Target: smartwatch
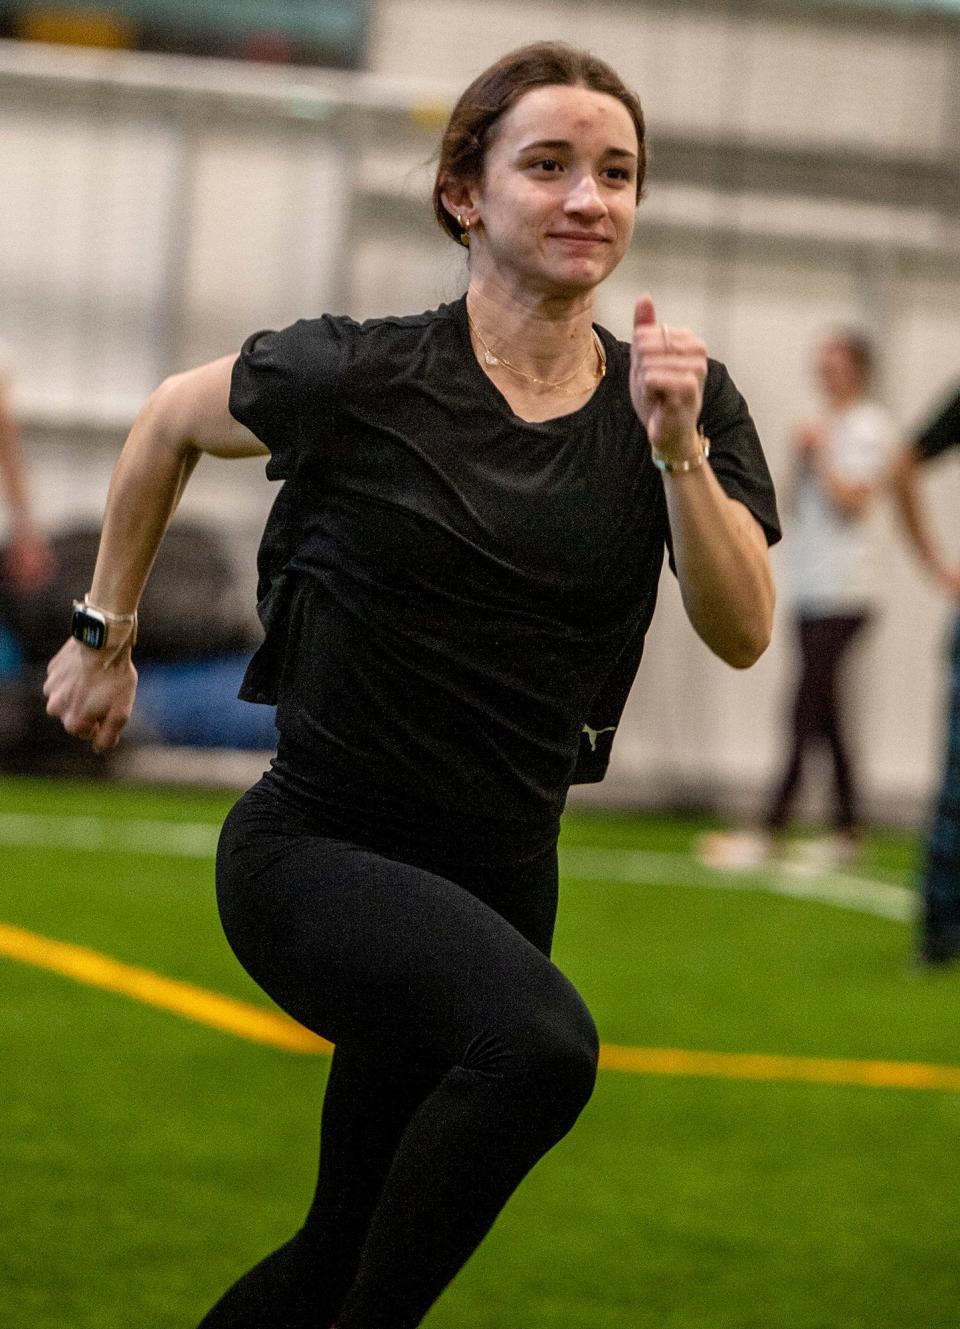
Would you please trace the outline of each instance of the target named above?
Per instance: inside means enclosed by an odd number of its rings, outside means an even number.
[[[84,601],[74,600],[71,627],[71,635],[89,648],[99,651],[107,647],[111,624],[133,625],[136,629],[136,614],[126,615],[116,615],[100,609]]]

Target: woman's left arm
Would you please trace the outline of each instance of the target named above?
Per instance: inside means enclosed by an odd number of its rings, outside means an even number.
[[[769,643],[772,629],[775,592],[764,530],[745,505],[725,494],[708,463],[691,472],[663,475],[677,576],[686,613],[699,636],[719,657],[736,668],[748,668],[758,659]]]
[[[637,302],[631,360],[631,395],[656,457],[666,465],[663,476],[676,570],[686,612],[697,633],[718,656],[736,668],[750,667],[768,646],[772,629],[775,592],[764,529],[744,504],[726,495],[709,464],[703,461],[703,441],[697,430],[707,370],[706,346],[688,330],[667,330],[657,323],[652,301],[646,295]]]

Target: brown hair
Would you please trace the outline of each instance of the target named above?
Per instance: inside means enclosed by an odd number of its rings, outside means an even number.
[[[834,333],[835,339],[843,345],[852,363],[864,383],[868,383],[872,377],[875,361],[875,349],[873,341],[862,329],[853,327],[838,327]]]
[[[640,101],[608,64],[589,53],[558,42],[533,43],[508,53],[477,77],[459,98],[442,137],[433,193],[433,207],[439,225],[457,241],[461,236],[461,227],[442,204],[441,193],[454,181],[477,183],[482,177],[485,158],[496,123],[527,91],[544,86],[579,86],[614,97],[627,108],[636,129],[638,144],[637,201],[641,197],[646,165],[644,117]]]

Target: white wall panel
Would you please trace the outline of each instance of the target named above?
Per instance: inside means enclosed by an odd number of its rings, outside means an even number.
[[[451,242],[445,242],[439,233],[414,236],[395,235],[387,228],[381,230],[368,223],[359,232],[356,240],[353,296],[351,300],[351,312],[360,319],[388,314],[403,314],[429,308],[458,299],[466,288],[467,277],[463,251]]]
[[[12,111],[4,104],[3,132],[0,136],[0,177],[4,182],[4,205],[0,210],[0,278],[5,296],[0,306],[0,335],[17,376],[20,398],[27,407],[42,401],[46,410],[68,412],[81,397],[91,411],[116,405],[118,397],[139,400],[155,380],[157,311],[167,273],[162,239],[168,222],[175,169],[176,137],[166,126],[128,115],[104,121],[94,109],[74,111],[36,105]]]
[[[721,123],[729,108],[731,88],[730,47],[732,30],[725,18],[712,16],[699,10],[689,13],[652,8],[640,5],[615,5],[607,7],[585,6],[580,41],[589,49],[612,64],[627,84],[639,93],[651,129],[663,123],[678,128]]]
[[[421,79],[438,75],[465,84],[507,51],[528,42],[548,39],[579,41],[582,24],[579,7],[534,0],[519,5],[498,0],[479,6],[471,0],[388,0],[375,6],[370,35],[369,64],[375,72]]]
[[[743,129],[751,135],[811,143],[831,141],[857,147],[895,148],[913,155],[934,154],[944,146],[945,116],[951,76],[950,49],[931,39],[895,37],[885,33],[791,23],[783,24],[762,17],[744,29],[745,44],[742,49]]]
[[[339,145],[328,137],[285,132],[275,125],[256,130],[249,123],[233,132],[221,127],[198,136],[192,147],[193,170],[184,226],[184,300],[185,332],[181,352],[184,365],[202,362],[236,349],[247,334],[262,327],[281,326],[338,303],[342,261],[342,240],[350,183]]]
[[[514,3],[510,0],[488,0],[481,9],[469,0],[380,0],[373,17],[370,63],[376,72],[422,79],[442,69],[444,81],[465,83],[505,52],[529,40],[558,39],[585,46],[611,62],[642,98],[651,125],[815,145],[843,143],[852,148],[893,148],[909,155],[934,155],[948,145],[958,43],[918,32],[877,31],[867,25],[803,22],[770,14],[637,4]]]

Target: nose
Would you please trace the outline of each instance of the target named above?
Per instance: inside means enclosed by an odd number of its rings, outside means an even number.
[[[584,172],[573,179],[565,200],[565,212],[595,218],[605,215],[606,205],[602,197],[596,178],[589,172]]]

